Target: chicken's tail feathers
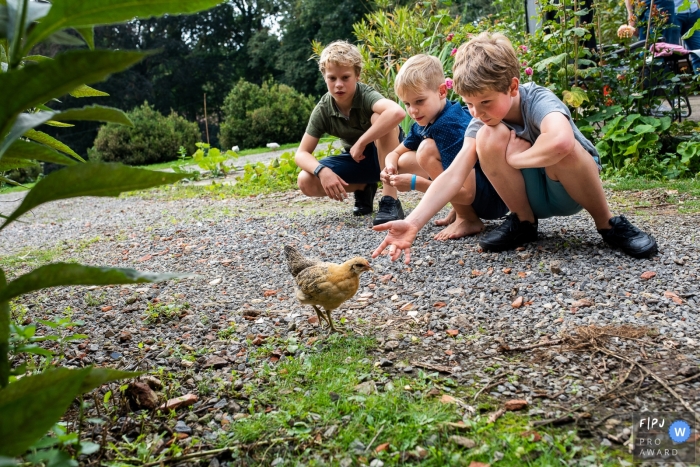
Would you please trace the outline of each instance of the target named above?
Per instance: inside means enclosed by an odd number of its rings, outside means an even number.
[[[316,262],[308,259],[304,257],[300,251],[296,248],[290,245],[284,245],[284,251],[290,273],[295,277],[303,270],[307,268],[316,264]]]

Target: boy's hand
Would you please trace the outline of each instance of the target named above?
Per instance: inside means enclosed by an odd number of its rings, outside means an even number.
[[[411,191],[411,182],[413,175],[411,174],[403,174],[399,175],[393,175],[389,177],[389,184],[394,187],[401,192],[406,192]]]
[[[354,161],[359,163],[359,162],[365,158],[364,153],[365,147],[366,149],[366,145],[362,144],[358,141],[351,147],[349,152]]]
[[[392,164],[388,162],[385,162],[385,167],[380,174],[380,180],[385,184],[390,184],[391,180],[390,179],[391,176],[397,174],[398,172],[396,167]]]
[[[526,151],[532,147],[532,144],[528,141],[524,139],[517,136],[514,130],[511,130],[509,142],[506,151],[506,161],[510,163],[510,157],[522,153]]]
[[[348,195],[344,188],[348,183],[346,182],[330,169],[319,171],[319,178],[323,188],[328,197],[335,200],[342,201],[348,197]]]
[[[372,258],[379,256],[385,248],[389,247],[389,253],[392,261],[398,260],[403,250],[405,257],[404,261],[407,265],[410,260],[410,247],[415,239],[418,231],[414,225],[404,220],[398,221],[393,221],[372,227],[376,231],[384,231],[388,230],[388,233],[381,244],[372,254]]]

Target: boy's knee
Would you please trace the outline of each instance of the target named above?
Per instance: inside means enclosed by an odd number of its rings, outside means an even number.
[[[440,154],[436,144],[433,139],[428,138],[422,141],[419,146],[416,152],[416,157],[418,164],[424,167],[427,163],[436,160],[440,160]]]
[[[297,184],[302,193],[308,196],[314,196],[315,192],[315,187],[316,181],[314,176],[303,170],[298,174]]]
[[[495,126],[483,125],[478,131],[476,137],[476,147],[478,155],[484,155],[503,152],[507,147],[510,136],[510,129],[501,123]]]

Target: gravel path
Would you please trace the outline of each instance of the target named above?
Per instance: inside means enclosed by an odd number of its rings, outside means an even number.
[[[442,243],[431,240],[439,228],[431,226],[421,230],[409,267],[381,257],[371,262],[375,273],[363,275],[360,292],[333,315],[364,335],[375,335],[380,345],[375,359],[388,358],[396,372],[413,372],[416,366],[450,370],[454,378],[498,398],[525,398],[532,404],[531,413],[555,418],[574,401],[592,400],[604,394],[629,368],[613,358],[546,345],[531,351],[503,354],[504,346],[524,346],[558,340],[577,326],[629,325],[657,329],[658,335],[639,341],[612,337],[609,347],[646,365],[668,380],[697,373],[700,354],[699,215],[628,216],[640,227],[653,233],[659,241],[660,255],[652,260],[634,260],[604,245],[587,214],[540,221],[540,241],[521,250],[496,254],[478,252],[477,237]],[[67,365],[107,365],[130,369],[162,367],[182,373],[182,392],[197,392],[209,378],[221,377],[226,385],[240,388],[262,362],[248,357],[250,341],[275,336],[300,338],[302,342],[320,334],[308,320],[315,313],[294,300],[292,279],[283,261],[282,246],[294,243],[310,255],[337,262],[359,254],[368,258],[383,236],[370,230],[371,218],[352,218],[351,205],[310,199],[296,192],[236,200],[162,200],[157,191],[118,199],[85,198],[47,204],[0,233],[0,255],[32,257],[36,249],[59,251],[57,258],[154,271],[187,271],[198,277],[156,285],[60,288],[22,298],[32,319],[70,315],[86,324],[75,331],[87,334],[90,341],[72,344],[67,351]],[[667,393],[648,391],[615,401],[605,408],[626,412],[648,408],[679,409],[681,404]],[[674,387],[695,409],[700,411],[700,378]],[[216,420],[186,420],[207,437],[221,428]],[[22,196],[15,194],[0,198],[4,213]],[[419,201],[418,194],[402,196],[409,210]],[[235,404],[216,408],[225,411],[247,410]],[[21,265],[10,277],[29,270]],[[446,331],[458,331],[455,339]],[[197,358],[185,359],[189,351]]]

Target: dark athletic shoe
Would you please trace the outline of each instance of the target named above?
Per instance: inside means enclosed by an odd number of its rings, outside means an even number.
[[[354,192],[355,202],[353,210],[353,215],[360,216],[371,214],[373,211],[373,203],[377,188],[377,183],[368,183],[365,188]]]
[[[373,221],[374,226],[397,220],[404,219],[405,216],[400,200],[392,198],[391,196],[384,196],[380,199],[378,211]]]
[[[509,214],[501,225],[494,230],[486,234],[479,242],[480,247],[485,251],[489,251],[498,252],[507,250],[511,250],[526,243],[536,241],[538,237],[537,226],[537,220],[534,224],[530,222],[521,222],[516,214]]]
[[[610,229],[598,229],[604,241],[611,246],[619,248],[629,255],[636,258],[645,258],[655,255],[658,251],[658,247],[654,238],[650,235],[642,231],[630,223],[623,215],[614,217],[609,220]]]

